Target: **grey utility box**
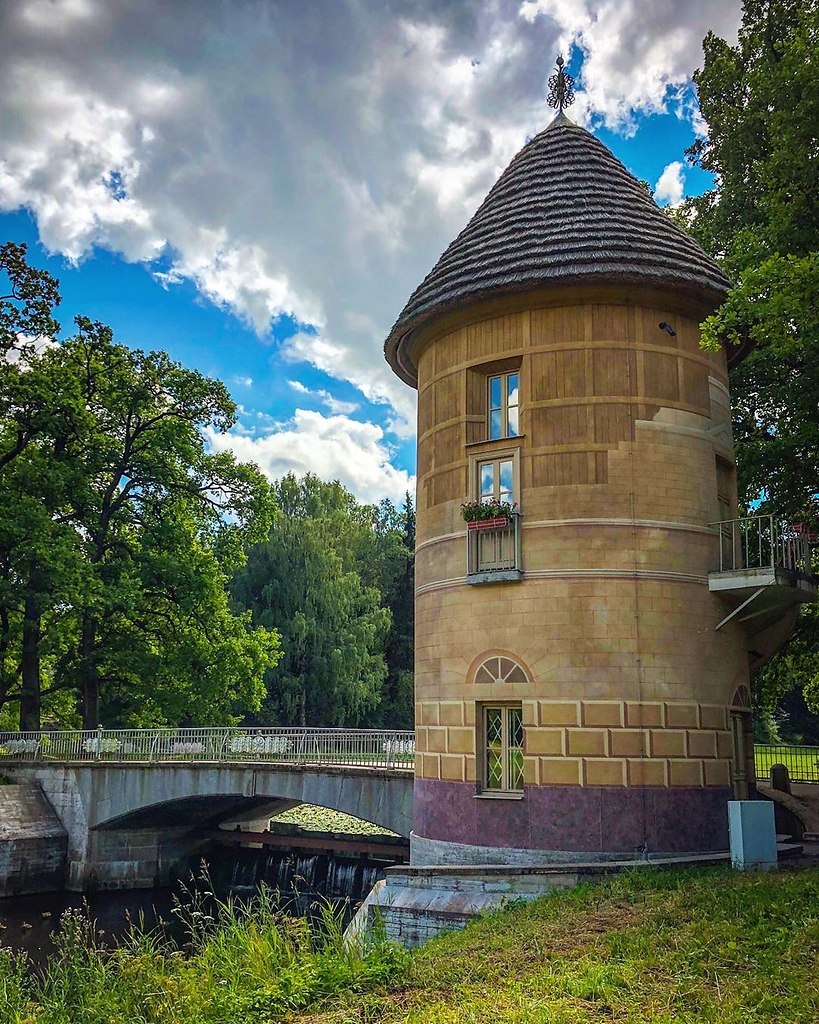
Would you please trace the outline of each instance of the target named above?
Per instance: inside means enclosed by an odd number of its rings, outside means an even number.
[[[773,803],[766,800],[728,802],[730,847],[732,866],[740,870],[777,870],[777,850]]]

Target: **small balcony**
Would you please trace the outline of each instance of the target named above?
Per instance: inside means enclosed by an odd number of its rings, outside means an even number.
[[[514,513],[506,517],[467,523],[467,583],[474,584],[515,581],[521,579],[520,514]]]
[[[787,523],[772,516],[754,516],[712,523],[719,536],[718,563],[709,574],[709,590],[720,594],[737,605],[717,626],[718,631],[731,620],[744,623],[749,632],[750,620],[755,620],[750,632],[757,633],[784,615],[797,604],[817,600],[817,579],[813,570],[811,537],[800,525]]]

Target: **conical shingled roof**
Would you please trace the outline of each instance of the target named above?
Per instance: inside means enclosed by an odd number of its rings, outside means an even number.
[[[641,284],[681,290],[715,307],[722,302],[731,284],[714,261],[660,210],[641,185],[603,143],[562,114],[518,152],[472,218],[410,298],[385,342],[385,355],[397,374],[410,384],[416,384],[414,363],[405,349],[409,334],[436,315],[482,300],[555,285],[598,284]]]

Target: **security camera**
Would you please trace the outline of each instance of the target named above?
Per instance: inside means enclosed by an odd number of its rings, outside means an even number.
[[[658,324],[659,328],[667,333],[672,337],[676,337],[676,332],[672,326],[668,322],[663,321]]]

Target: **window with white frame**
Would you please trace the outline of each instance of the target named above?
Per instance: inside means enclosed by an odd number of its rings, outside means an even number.
[[[520,376],[518,371],[489,376],[488,381],[488,438],[493,439],[519,436],[519,388]]]
[[[513,505],[515,498],[514,460],[510,455],[480,462],[478,466],[478,484],[480,501],[485,503],[498,502],[508,502]]]
[[[514,792],[523,790],[523,755],[524,739],[521,704],[483,704],[482,711],[483,761],[482,784],[485,792]]]

